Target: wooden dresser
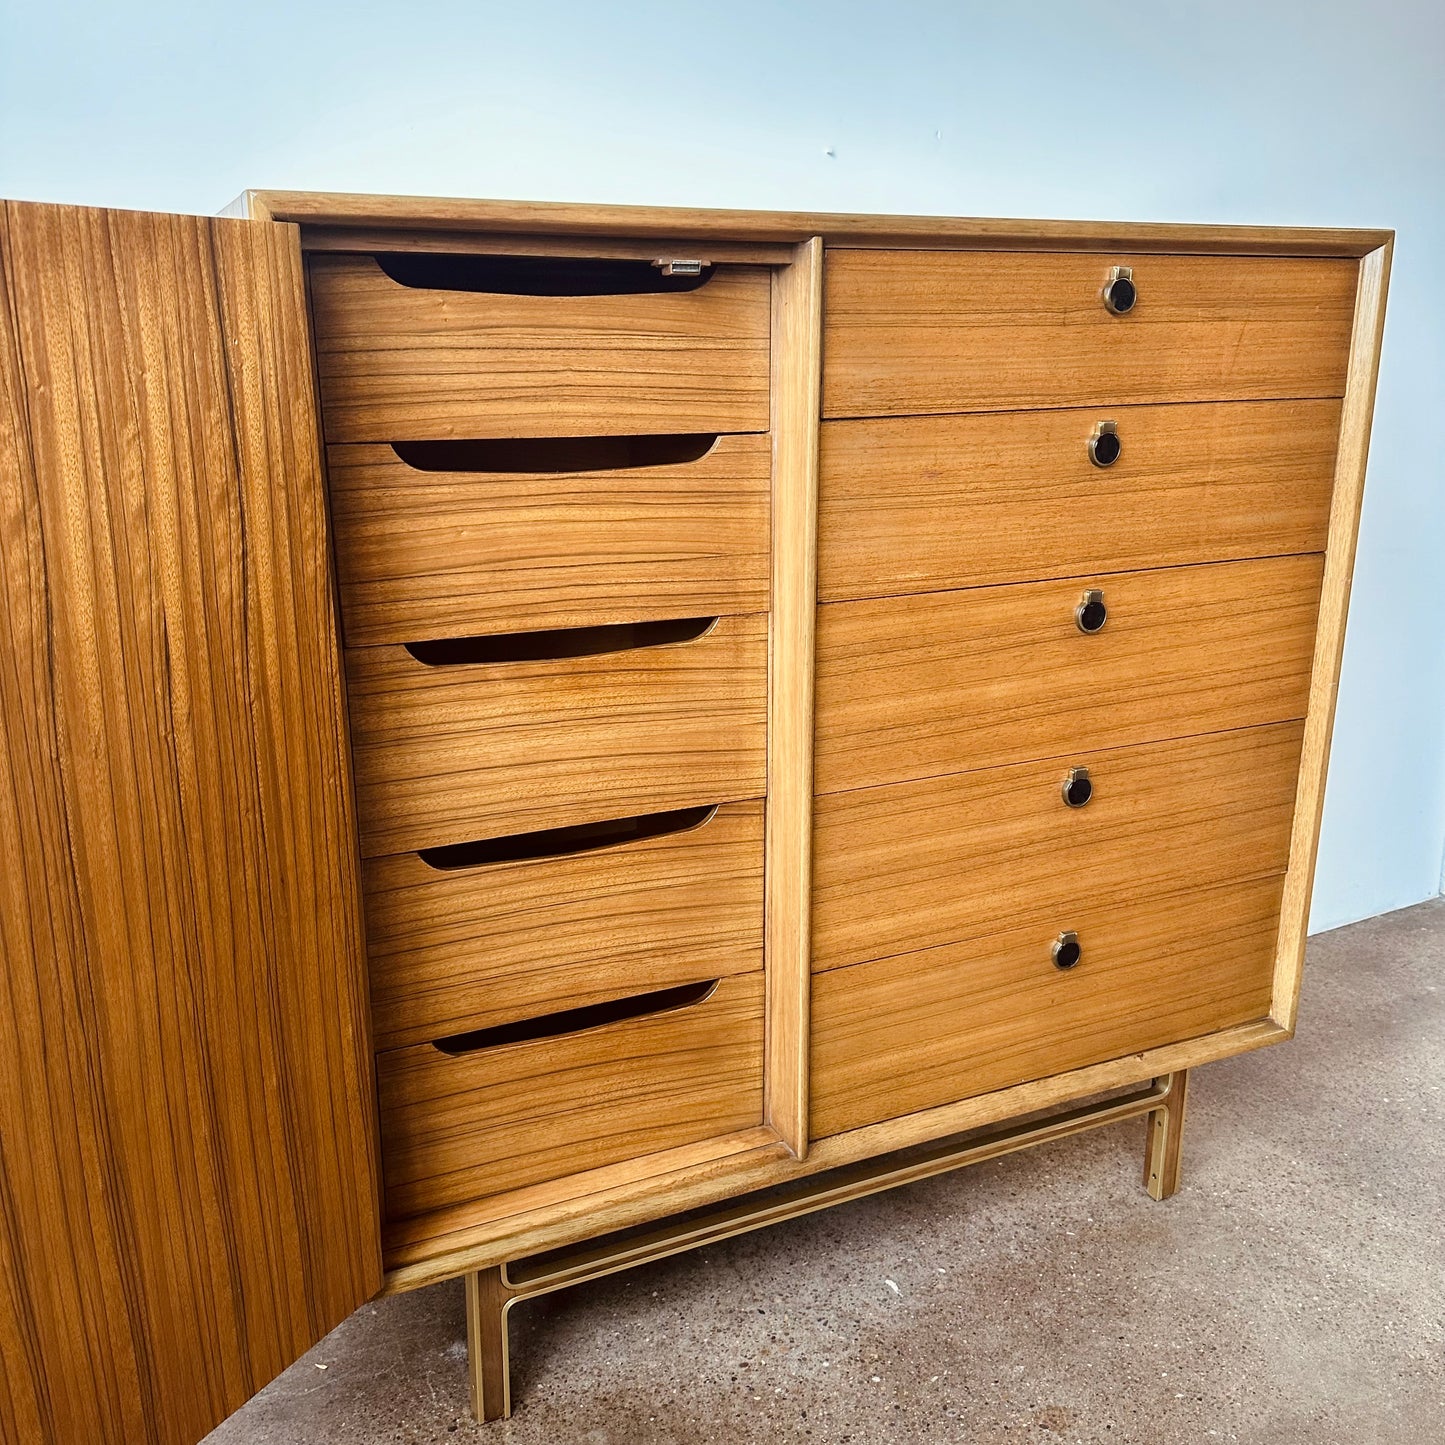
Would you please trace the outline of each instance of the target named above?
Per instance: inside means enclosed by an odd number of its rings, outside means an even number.
[[[190,1445],[367,1297],[465,1275],[476,1413],[507,1413],[506,1312],[516,1300],[1007,1151],[1129,1118],[1146,1120],[1145,1185],[1159,1199],[1177,1188],[1187,1071],[1292,1033],[1388,281],[1391,233],[742,213],[252,192],[221,220],[6,203],[0,215],[0,538],[4,607],[0,1051],[0,1439]]]

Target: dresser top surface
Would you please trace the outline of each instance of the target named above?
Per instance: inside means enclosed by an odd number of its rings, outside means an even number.
[[[226,214],[294,223],[311,228],[506,234],[547,233],[581,236],[727,242],[797,243],[818,235],[831,244],[976,249],[1186,251],[1207,253],[1361,256],[1391,242],[1394,232],[1384,229],[1351,229],[784,212],[400,196],[259,189],[245,191]]]

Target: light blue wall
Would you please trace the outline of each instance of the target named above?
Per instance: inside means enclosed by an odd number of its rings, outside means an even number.
[[[154,208],[213,211],[246,185],[803,209],[1395,226],[1400,238],[1313,922],[1321,928],[1409,903],[1439,891],[1445,830],[1445,486],[1445,9],[1438,0],[1166,3],[737,3],[525,3],[279,4],[254,0],[116,5],[0,2],[0,195]]]

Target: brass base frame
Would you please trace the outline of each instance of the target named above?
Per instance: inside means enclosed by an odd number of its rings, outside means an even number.
[[[1025,1120],[894,1153],[567,1248],[470,1273],[465,1276],[469,1383],[472,1411],[479,1422],[503,1419],[511,1414],[507,1316],[513,1304],[807,1214],[1007,1154],[1129,1119],[1148,1116],[1143,1183],[1153,1199],[1166,1199],[1179,1188],[1181,1147],[1188,1074],[1179,1072],[1157,1079],[1143,1091],[1082,1104],[1060,1113]]]

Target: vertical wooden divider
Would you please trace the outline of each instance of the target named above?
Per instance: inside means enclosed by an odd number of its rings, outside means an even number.
[[[811,967],[811,879],[817,482],[821,382],[822,240],[814,238],[797,246],[792,263],[775,271],[772,288],[772,574],[768,722],[768,773],[766,819],[766,978],[765,1119],[799,1159],[807,1154],[809,1127],[809,1010]]]
[[[1288,871],[1283,896],[1271,1015],[1276,1023],[1292,1031],[1295,1026],[1332,731],[1339,682],[1378,371],[1393,241],[1362,257],[1335,469],[1335,480],[1307,715],[1299,774]]]

